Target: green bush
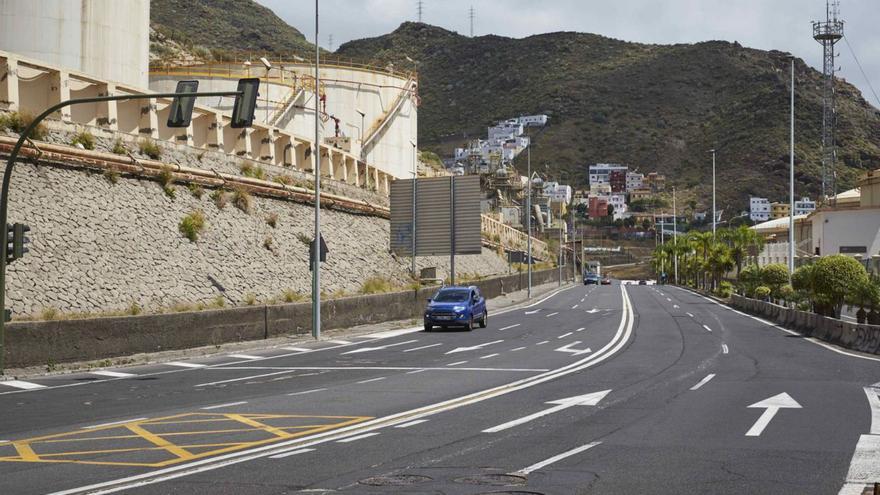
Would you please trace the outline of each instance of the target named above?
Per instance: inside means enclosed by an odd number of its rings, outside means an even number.
[[[0,130],[9,130],[19,134],[23,133],[26,129],[34,120],[34,116],[25,112],[11,112],[4,115],[0,115]],[[43,140],[48,134],[48,129],[42,122],[33,129],[28,137],[32,139]]]
[[[788,268],[784,265],[776,263],[777,264],[768,264],[761,269],[761,280],[763,284],[771,289],[771,294],[774,298],[778,298],[780,288],[789,283],[789,275]]]
[[[820,258],[815,264],[813,278],[813,289],[817,299],[825,310],[823,314],[831,312],[830,316],[839,317],[843,305],[849,296],[852,290],[867,281],[868,275],[863,265],[851,257],[842,255],[833,255]]]
[[[89,150],[93,150],[95,146],[95,138],[92,134],[87,131],[83,131],[83,132],[76,134],[72,140],[70,145],[81,145],[84,149]]]
[[[761,284],[762,276],[762,272],[760,267],[756,265],[749,265],[744,267],[740,273],[738,279],[738,286],[743,295],[747,297],[754,297],[754,291]]]
[[[139,150],[142,154],[147,156],[152,159],[157,160],[161,157],[162,153],[162,149],[156,142],[151,139],[141,139],[138,144]]]
[[[722,298],[728,298],[732,296],[733,290],[733,285],[728,281],[721,281],[715,294]]]
[[[769,297],[771,293],[771,289],[766,286],[758,286],[754,292],[755,297],[759,299],[763,300]]]
[[[205,227],[205,221],[204,214],[199,210],[195,210],[183,218],[179,224],[179,231],[188,239],[193,242],[197,241],[199,235]]]

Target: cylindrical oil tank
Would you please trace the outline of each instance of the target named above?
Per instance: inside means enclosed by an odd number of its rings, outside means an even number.
[[[149,0],[0,0],[0,50],[11,52],[65,68],[83,72],[98,78],[142,88],[148,88],[149,40]]]

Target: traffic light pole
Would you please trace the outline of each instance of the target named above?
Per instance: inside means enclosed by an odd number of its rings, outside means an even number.
[[[45,119],[60,109],[75,104],[161,98],[188,97],[238,96],[243,93],[239,91],[227,91],[223,92],[167,93],[107,96],[67,100],[54,105],[37,116],[21,134],[10,155],[3,175],[2,190],[0,190],[0,225],[5,233],[7,224],[9,192],[13,167],[24,142],[34,129]],[[0,315],[0,375],[4,374],[6,349],[5,342],[5,330],[6,324],[5,307],[5,285],[7,261],[7,243],[5,238],[0,245],[0,311],[3,311]]]

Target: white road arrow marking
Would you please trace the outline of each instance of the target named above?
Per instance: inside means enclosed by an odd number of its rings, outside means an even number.
[[[798,403],[789,395],[785,392],[751,405],[747,408],[764,408],[765,410],[752,427],[746,432],[745,436],[760,436],[765,428],[781,408],[802,408],[802,406]]]
[[[462,352],[466,351],[477,350],[487,346],[503,342],[505,340],[497,340],[495,341],[489,342],[469,347],[459,347],[445,353],[446,355],[450,354]]]
[[[595,406],[612,390],[604,390],[583,395],[547,402],[547,404],[555,404],[555,406],[533,414],[484,430],[483,433],[494,433],[508,429],[534,420],[547,415],[555,413],[574,406]]]
[[[530,311],[526,311],[525,314],[528,315],[534,314],[539,312],[542,310],[540,309],[535,309],[537,310]]]
[[[676,304],[674,305],[673,306],[674,309],[679,309],[680,307],[680,306]]]
[[[373,351],[377,350],[381,350],[397,346],[404,345],[417,342],[419,340],[408,340],[410,341],[401,342],[382,346],[372,347],[365,347],[342,353],[341,355],[353,354]]]
[[[565,352],[570,353],[576,356],[593,352],[590,348],[582,349],[573,349],[573,347],[581,343],[581,341],[576,341],[554,350],[560,352]]]
[[[584,311],[587,313],[592,314],[599,312],[600,310],[593,308],[589,310]]]

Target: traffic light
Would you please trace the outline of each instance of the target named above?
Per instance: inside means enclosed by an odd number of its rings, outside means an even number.
[[[6,229],[6,245],[7,263],[9,263],[20,258],[30,250],[25,246],[30,243],[30,239],[24,235],[30,231],[30,227],[24,224],[17,223],[12,225],[7,224]]]
[[[190,125],[196,97],[192,96],[181,97],[175,96],[172,102],[167,122],[167,127],[172,128],[186,128]],[[178,81],[175,93],[195,93],[198,91],[199,81],[192,80],[190,81]]]
[[[240,94],[236,95],[232,115],[231,128],[239,128],[249,127],[253,124],[259,85],[259,78],[244,78],[239,80],[237,90]]]

